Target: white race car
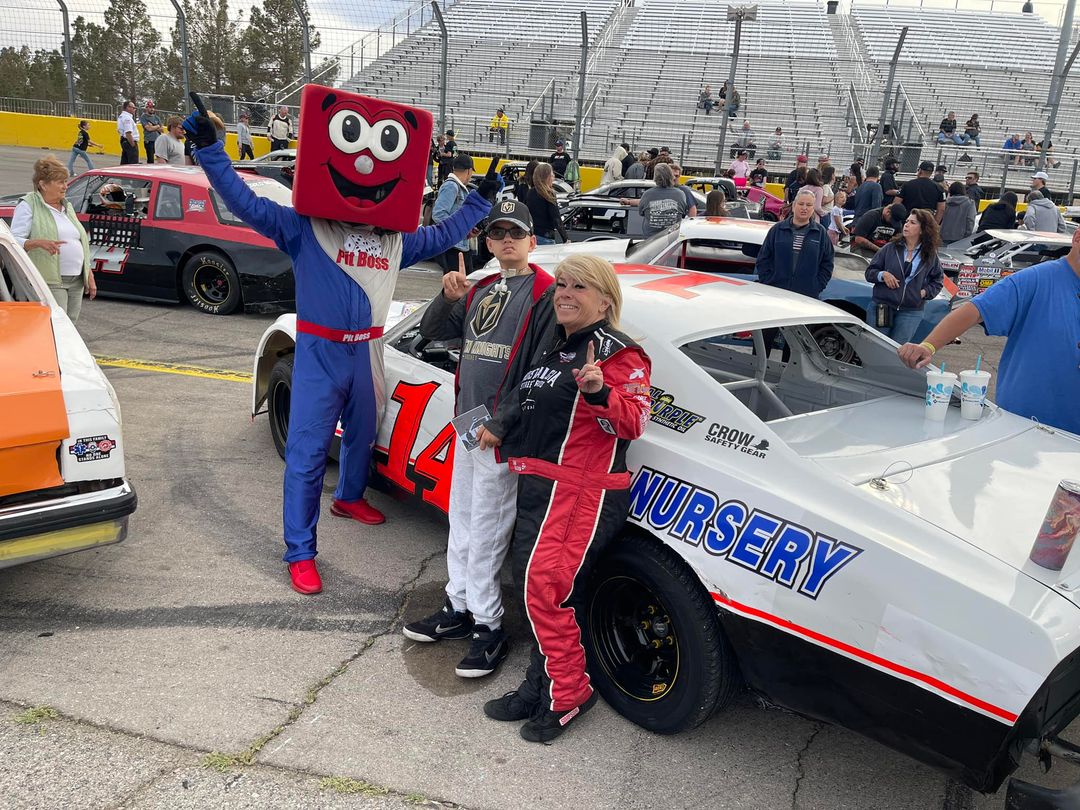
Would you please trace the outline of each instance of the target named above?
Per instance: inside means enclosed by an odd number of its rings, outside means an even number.
[[[64,311],[59,308],[43,280],[6,225],[0,222],[0,568],[118,542],[126,537],[128,517],[136,508],[136,494],[126,479],[120,410],[114,391]]]
[[[772,703],[859,731],[984,791],[996,790],[1026,750],[1061,751],[1056,735],[1080,712],[1080,553],[1059,572],[1042,569],[1027,558],[1058,483],[1080,469],[1080,437],[1038,425],[989,405],[979,421],[964,420],[955,401],[942,423],[925,420],[926,376],[901,365],[894,345],[856,318],[823,303],[741,280],[661,267],[618,265],[625,303],[621,328],[641,341],[653,360],[651,424],[627,456],[633,476],[631,508],[622,538],[597,562],[579,612],[592,677],[607,702],[635,723],[662,734],[692,728],[726,705],[741,682]],[[456,348],[420,337],[420,310],[403,318],[384,338],[388,403],[377,441],[377,471],[383,482],[446,510],[456,435],[451,425]],[[277,440],[280,394],[287,393],[293,325],[285,315],[263,337],[255,363],[254,411],[267,400]],[[856,350],[848,363],[826,357],[811,335],[819,324],[831,324]],[[764,353],[763,329],[778,328],[791,354],[788,363]]]

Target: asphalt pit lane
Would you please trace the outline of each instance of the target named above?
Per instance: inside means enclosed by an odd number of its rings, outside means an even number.
[[[520,670],[519,675],[523,678],[531,636],[531,632],[516,601],[513,589],[504,584],[503,595],[505,610],[503,625],[510,637],[510,654],[494,675],[477,678],[461,678],[455,674],[455,668],[468,651],[470,639],[440,641],[431,643],[417,642],[405,637],[399,627],[397,631],[402,643],[401,652],[407,673],[420,686],[439,698],[473,694],[482,691],[491,691],[491,683],[507,667]],[[404,611],[404,622],[407,623],[429,615],[441,606],[445,598],[444,583],[428,583],[416,588],[410,595]]]

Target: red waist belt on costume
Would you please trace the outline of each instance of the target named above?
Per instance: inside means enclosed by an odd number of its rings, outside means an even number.
[[[384,331],[383,327],[370,327],[365,329],[348,331],[333,329],[302,320],[297,319],[296,326],[298,332],[309,334],[328,340],[341,343],[355,343],[368,341],[382,337]]]
[[[520,474],[535,475],[559,482],[578,486],[587,485],[603,489],[628,489],[631,482],[630,472],[609,473],[597,471],[590,471],[558,464],[535,458],[512,457],[509,461],[510,470]]]

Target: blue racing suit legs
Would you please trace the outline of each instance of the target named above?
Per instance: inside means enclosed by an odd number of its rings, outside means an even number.
[[[228,209],[292,258],[295,279],[298,324],[285,469],[283,514],[286,563],[315,558],[319,508],[327,456],[338,420],[344,429],[336,499],[353,502],[363,497],[370,469],[371,453],[376,436],[383,385],[380,366],[372,362],[373,345],[365,340],[342,342],[300,330],[300,323],[309,323],[326,331],[356,334],[383,327],[394,289],[393,279],[400,268],[442,253],[461,240],[488,214],[491,204],[477,193],[470,193],[459,211],[441,223],[406,234],[385,234],[360,225],[346,229],[350,243],[330,246],[326,240],[335,233],[332,223],[311,219],[254,193],[235,171],[220,142],[199,150],[200,164]],[[367,246],[379,245],[381,266],[340,265],[333,255],[350,254],[360,236]]]

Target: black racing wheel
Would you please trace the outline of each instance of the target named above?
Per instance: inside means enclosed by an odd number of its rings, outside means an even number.
[[[218,253],[206,251],[192,256],[185,264],[182,271],[182,286],[186,297],[191,304],[205,312],[216,315],[226,315],[235,311],[242,302],[242,297],[239,278],[231,262]]]
[[[279,359],[274,366],[269,377],[267,393],[267,406],[271,433],[277,453],[284,459],[289,426],[294,355],[290,354]]]
[[[615,542],[597,563],[590,576],[587,590],[583,638],[591,679],[610,706],[636,724],[656,733],[670,734],[694,728],[731,701],[741,680],[733,653],[718,620],[716,607],[690,568],[671,550],[653,538],[631,533]]]

